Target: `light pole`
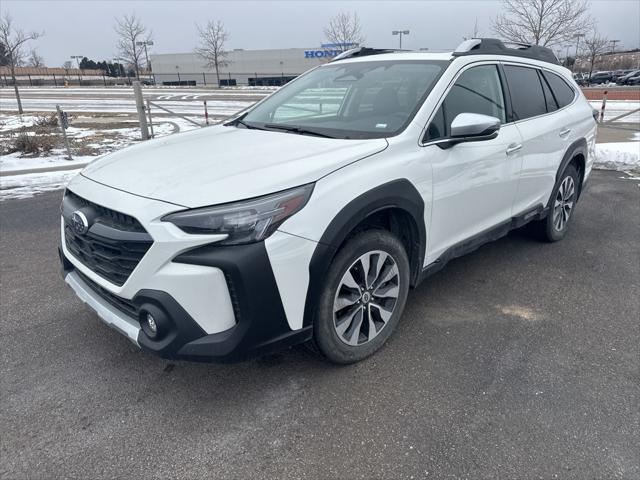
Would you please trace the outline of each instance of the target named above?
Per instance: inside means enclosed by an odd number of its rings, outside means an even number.
[[[80,61],[85,57],[82,55],[74,55],[70,56],[71,59],[75,59],[77,62],[78,68],[80,71]]]
[[[143,46],[144,48],[146,61],[147,63],[147,71],[150,72],[151,70],[151,64],[150,64],[148,55],[147,46],[153,46],[154,42],[152,40],[149,40],[145,41],[137,41],[136,44],[138,46]]]
[[[612,43],[612,48],[611,53],[614,54],[615,52],[615,48],[616,44],[620,42],[620,40],[610,40],[611,45]]]
[[[582,33],[578,33],[573,35],[575,36],[573,37],[577,38],[576,47],[575,57],[574,62],[572,66],[572,72],[573,72],[577,63],[577,61],[579,46],[580,38],[586,36],[586,34]]]
[[[392,35],[399,35],[399,48],[402,49],[402,37],[403,35],[407,35],[411,32],[408,30],[394,30],[393,32],[392,30]]]

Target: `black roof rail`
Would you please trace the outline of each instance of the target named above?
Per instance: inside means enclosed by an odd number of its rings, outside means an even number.
[[[519,57],[533,59],[559,65],[561,64],[551,49],[546,47],[514,42],[504,42],[498,39],[488,38],[475,38],[463,41],[453,53],[453,56],[484,55],[502,55]],[[509,47],[509,45],[514,45],[514,47]]]
[[[330,62],[351,58],[382,54],[387,53],[391,53],[396,52],[401,50],[391,49],[385,49],[366,47],[357,47],[341,53],[334,57]]]

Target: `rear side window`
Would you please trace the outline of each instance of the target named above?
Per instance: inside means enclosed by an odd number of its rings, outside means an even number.
[[[560,109],[572,103],[575,97],[575,91],[562,78],[555,74],[548,72],[544,72],[543,75],[547,80],[554,94],[556,100]]]
[[[542,86],[545,98],[547,108],[547,112],[552,112],[557,110],[558,106],[549,86],[547,82],[542,75],[542,72],[538,72],[540,76],[540,79]]]
[[[493,65],[484,65],[471,68],[462,73],[450,90],[434,117],[427,130],[425,141],[429,141],[449,136],[450,126],[455,117],[461,113],[472,113],[488,115],[498,118],[503,124],[506,120],[504,96],[497,66]]]
[[[514,115],[517,120],[522,120],[547,113],[547,106],[541,83],[536,69],[509,65],[505,65],[504,69],[510,91]]]

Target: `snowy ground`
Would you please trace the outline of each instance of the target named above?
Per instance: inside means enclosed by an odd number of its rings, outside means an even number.
[[[61,166],[83,165],[103,155],[130,145],[141,140],[141,134],[135,118],[129,117],[116,117],[72,115],[70,119],[71,126],[66,130],[72,149],[73,161],[68,159],[57,127],[49,128],[45,132],[56,137],[57,146],[46,154],[34,155],[27,155],[20,152],[4,153],[0,158],[0,172],[4,173],[21,170],[44,169]],[[43,116],[35,115],[12,115],[0,114],[0,140],[8,146],[21,131],[31,135],[38,135],[36,124]],[[182,117],[157,117],[154,122],[154,136],[159,137],[182,131],[199,128]]]
[[[609,121],[616,117],[629,112],[636,111],[616,121],[616,123],[636,123],[640,122],[640,102],[610,100],[606,103],[604,119],[605,122]],[[602,105],[602,101],[591,101],[590,103],[592,107],[599,111],[600,111]]]
[[[0,200],[28,198],[40,193],[64,188],[73,177],[80,172],[80,168],[73,170],[69,170],[6,176],[0,177]]]
[[[635,142],[605,143],[596,145],[596,157],[594,165],[595,168],[611,170],[624,171],[636,174],[640,174],[640,141],[633,141]]]

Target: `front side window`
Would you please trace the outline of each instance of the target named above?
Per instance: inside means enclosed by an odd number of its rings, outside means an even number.
[[[397,61],[374,61],[340,62],[319,67],[279,90],[243,117],[241,124],[251,128],[294,130],[298,133],[320,134],[337,138],[380,138],[396,135],[408,125],[448,64],[446,61]]]
[[[483,65],[468,69],[457,79],[434,116],[427,130],[425,141],[430,141],[442,138],[446,138],[449,134],[452,121],[461,113],[473,113],[486,115],[498,118],[504,124],[506,120],[505,105],[501,82],[496,65]]]

